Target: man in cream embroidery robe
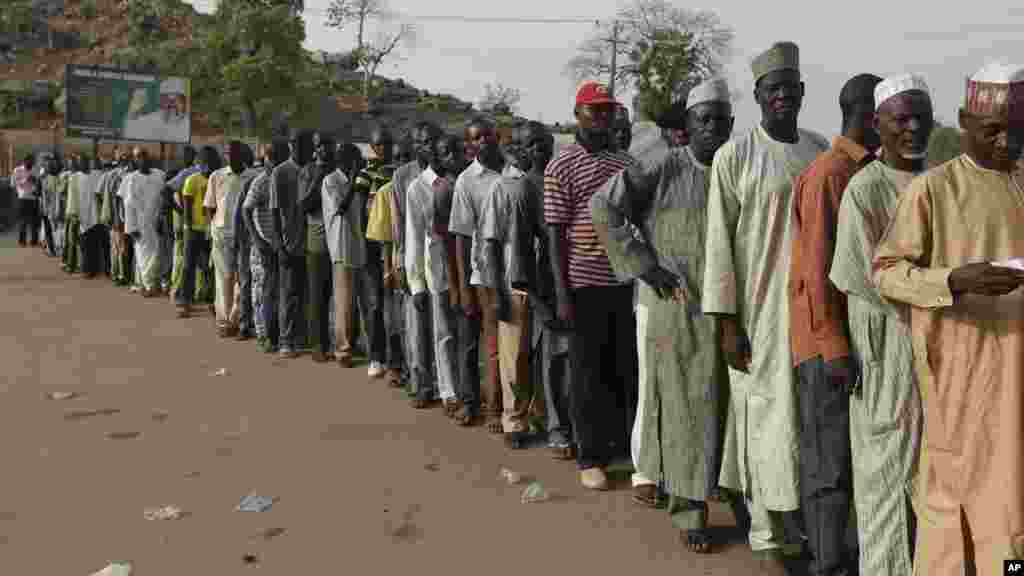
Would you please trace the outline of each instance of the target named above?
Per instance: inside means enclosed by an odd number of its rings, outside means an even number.
[[[1024,145],[1024,66],[987,65],[967,82],[967,98],[959,116],[967,152],[913,180],[900,197],[892,222],[874,255],[874,280],[882,295],[910,305],[914,357],[924,409],[924,436],[919,478],[918,534],[913,569],[917,576],[1001,575],[1005,559],[1024,557],[1024,460],[1021,443],[1024,423],[1024,292],[1019,289],[1024,280],[1024,185],[1012,172]]]
[[[795,380],[789,338],[788,287],[793,181],[829,145],[822,136],[797,128],[797,116],[805,89],[800,77],[797,45],[782,41],[754,60],[755,96],[762,110],[762,122],[747,134],[722,146],[716,154],[711,171],[702,302],[704,313],[718,315],[721,323],[721,344],[730,368],[730,409],[720,485],[744,493],[751,518],[749,545],[769,562],[782,562],[779,552],[796,538],[786,536],[781,513],[797,511],[800,505],[798,420],[795,393]]]

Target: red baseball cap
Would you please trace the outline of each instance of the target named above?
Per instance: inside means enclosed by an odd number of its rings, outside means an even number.
[[[576,95],[576,106],[587,105],[610,104],[618,104],[610,95],[607,86],[595,81],[589,81],[582,84],[578,89]]]

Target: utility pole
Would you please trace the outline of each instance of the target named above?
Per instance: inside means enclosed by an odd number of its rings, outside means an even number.
[[[609,40],[611,44],[610,76],[609,85],[609,96],[614,99],[615,96],[615,89],[617,66],[617,50],[619,42],[619,27],[620,23],[618,19],[613,21],[612,32],[612,36]]]

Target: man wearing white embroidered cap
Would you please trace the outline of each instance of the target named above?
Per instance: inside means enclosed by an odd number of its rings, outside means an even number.
[[[965,573],[989,576],[1003,574],[1003,560],[1024,557],[1024,445],[1024,290],[1024,271],[988,263],[1024,256],[1024,186],[1012,173],[1024,145],[1024,66],[988,65],[968,80],[966,101],[959,115],[967,153],[915,178],[901,195],[891,223],[874,255],[874,280],[882,295],[910,305],[913,352],[924,408],[924,438],[918,484],[918,533],[913,569],[918,576],[958,576]]]
[[[139,104],[132,104],[139,107],[137,116],[129,115],[124,122],[122,137],[131,140],[141,140],[161,142],[188,142],[190,130],[190,119],[187,103],[188,81],[177,78],[163,79],[160,85],[158,99],[152,99],[148,88],[141,88],[135,92],[141,94]]]
[[[726,368],[718,343],[715,319],[703,315],[700,303],[704,266],[704,243],[709,169],[716,151],[730,138],[733,122],[729,90],[724,80],[713,79],[691,90],[682,117],[664,119],[670,129],[687,129],[690,145],[670,149],[660,160],[646,165],[635,164],[610,179],[590,201],[592,220],[615,272],[623,280],[638,279],[637,344],[641,361],[638,408],[632,432],[633,461],[638,474],[634,478],[634,500],[652,507],[659,503],[655,482],[661,482],[669,496],[668,508],[674,526],[681,531],[685,545],[695,553],[708,553],[712,546],[711,536],[707,529],[707,500],[718,484],[728,382]],[[641,229],[642,235],[633,235],[633,225]]]
[[[882,145],[879,159],[866,166],[848,182],[839,211],[836,245],[828,279],[846,296],[851,353],[860,376],[850,398],[850,436],[854,493],[860,554],[860,574],[876,576],[907,576],[911,574],[916,520],[911,503],[912,483],[916,474],[922,427],[921,401],[914,369],[908,305],[883,298],[872,283],[872,259],[879,240],[890,221],[900,195],[911,180],[925,169],[927,147],[934,122],[928,86],[920,76],[905,74],[888,78],[875,88],[875,123]]]

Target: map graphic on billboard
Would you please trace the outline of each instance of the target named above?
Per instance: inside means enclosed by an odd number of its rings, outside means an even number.
[[[155,75],[136,73],[109,67],[66,65],[65,70],[66,104],[65,129],[67,137],[80,138],[175,143],[189,143],[191,135],[190,114],[191,110],[190,79],[178,77],[160,77]]]

